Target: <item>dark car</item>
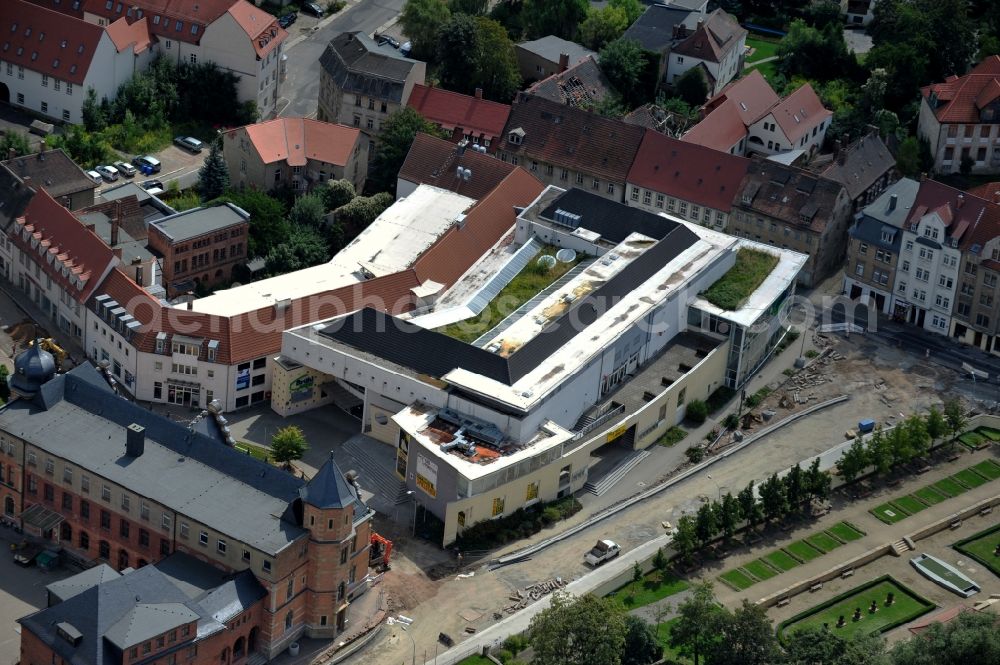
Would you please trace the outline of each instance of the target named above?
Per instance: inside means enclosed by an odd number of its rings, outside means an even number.
[[[301,10],[312,15],[316,17],[323,17],[325,14],[325,12],[321,6],[315,2],[307,2],[301,4]]]
[[[153,195],[160,194],[166,191],[163,183],[159,180],[152,179],[143,181],[140,185],[144,190]]]
[[[400,48],[400,43],[395,39],[388,35],[377,35],[376,38],[377,43],[379,46],[387,44],[391,46],[396,49]]]
[[[296,22],[297,18],[297,14],[293,13],[289,13],[282,16],[278,19],[279,25],[283,28],[287,28]]]

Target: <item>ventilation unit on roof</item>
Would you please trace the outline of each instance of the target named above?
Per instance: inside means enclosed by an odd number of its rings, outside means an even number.
[[[553,215],[553,221],[558,224],[574,229],[579,228],[582,217],[581,215],[572,213],[558,208]]]

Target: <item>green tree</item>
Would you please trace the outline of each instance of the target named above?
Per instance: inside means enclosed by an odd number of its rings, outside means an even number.
[[[285,274],[322,263],[328,260],[330,255],[327,241],[316,229],[309,227],[297,227],[292,230],[283,242],[272,247],[266,257],[266,271],[270,276]]]
[[[600,52],[600,67],[610,82],[621,95],[626,107],[633,108],[649,100],[651,95],[647,85],[647,71],[649,64],[647,54],[636,40],[620,38],[607,44]]]
[[[322,198],[325,210],[330,211],[335,210],[348,203],[356,197],[356,191],[354,185],[348,180],[342,179],[328,181],[325,186],[321,187],[318,192]]]
[[[701,68],[697,67],[692,67],[682,74],[675,84],[675,90],[679,98],[692,107],[699,107],[705,103],[709,91],[708,86]]]
[[[229,188],[230,178],[228,166],[221,153],[220,140],[212,141],[209,153],[199,171],[198,188],[202,198],[207,201],[216,199],[220,196]]]
[[[476,75],[477,62],[478,30],[476,18],[465,13],[454,13],[440,31],[438,37],[437,50],[438,74],[443,88],[466,94],[472,93],[475,87],[473,80]]]
[[[378,190],[394,192],[398,173],[417,133],[422,132],[443,138],[443,132],[435,125],[424,118],[416,110],[406,107],[389,115],[383,124],[375,152],[370,180],[371,185]]]
[[[856,633],[852,638],[846,639],[836,635],[834,631],[817,626],[797,630],[786,637],[784,664],[789,665],[889,665],[884,642],[878,635],[867,635],[862,632]]]
[[[411,39],[413,56],[419,59],[427,60],[433,55],[440,31],[450,17],[450,13],[447,3],[443,0],[406,0],[399,21],[404,33]]]
[[[844,41],[842,27],[838,24],[829,24],[822,28],[811,27],[804,20],[796,19],[790,25],[787,33],[780,43],[776,53],[778,57],[777,66],[778,72],[790,79],[797,76],[813,81],[826,81],[847,76],[852,76],[857,68],[855,58],[848,51]]]
[[[11,130],[3,133],[2,138],[0,138],[0,159],[8,159],[12,156],[22,156],[30,154],[31,150],[28,138],[25,133],[15,130]]]
[[[705,547],[714,537],[718,532],[718,525],[716,521],[715,511],[710,503],[704,503],[699,507],[696,517],[696,532],[699,543],[701,547]]]
[[[788,507],[784,489],[784,484],[775,473],[762,483],[760,487],[760,498],[763,514],[766,522],[769,523],[779,519],[786,514]]]
[[[886,475],[892,467],[893,461],[892,450],[887,437],[880,425],[867,440],[865,451],[867,463],[874,466],[876,471],[880,475]]]
[[[658,641],[655,628],[646,621],[639,617],[631,615],[626,615],[625,620],[626,628],[624,648],[621,660],[622,665],[648,665],[658,661],[662,655],[662,648]]]
[[[697,548],[698,539],[695,519],[689,515],[684,515],[678,521],[675,533],[672,540],[672,546],[686,566],[692,564],[693,554]]]
[[[705,422],[708,414],[708,409],[706,404],[704,401],[697,399],[693,399],[688,402],[685,411],[685,417],[693,423],[699,425]]]
[[[901,142],[897,152],[897,167],[902,174],[908,177],[915,177],[919,175],[923,169],[921,157],[921,151],[920,140],[914,136],[910,136]]]
[[[865,470],[870,463],[866,449],[861,437],[856,437],[849,448],[843,453],[837,463],[838,472],[844,479],[846,483],[851,483]]]
[[[907,462],[913,457],[913,450],[910,444],[909,437],[909,433],[904,421],[900,423],[889,431],[887,435],[887,440],[893,467],[898,466]]]
[[[474,87],[482,88],[484,96],[489,99],[505,103],[510,101],[519,88],[522,82],[513,43],[502,26],[494,20],[484,17],[476,17],[477,36],[475,52],[475,68]]]
[[[917,458],[926,456],[929,451],[932,439],[928,431],[926,421],[918,414],[912,414],[905,422],[906,433],[912,458]]]
[[[336,220],[345,230],[351,238],[366,228],[383,212],[394,202],[393,196],[385,191],[369,197],[357,197],[335,211]]]
[[[10,400],[11,392],[9,384],[9,371],[5,364],[0,364],[0,400],[4,403]]]
[[[810,497],[817,501],[824,501],[829,497],[830,493],[832,479],[828,473],[820,470],[820,457],[815,457],[806,474],[806,483]]]
[[[629,25],[636,21],[644,12],[645,8],[639,0],[608,0],[608,6],[618,9],[624,12]]]
[[[731,614],[721,611],[717,622],[718,638],[711,647],[706,661],[712,665],[770,665],[779,659],[780,654],[774,630],[764,608],[743,598],[741,605]]]
[[[498,0],[493,6],[489,13],[489,17],[503,25],[509,36],[512,40],[521,41],[524,32],[522,14],[523,4],[523,0]]]
[[[311,193],[298,197],[295,201],[289,213],[289,221],[295,229],[304,227],[317,228],[321,226],[325,212],[324,198],[318,193]]]
[[[750,529],[754,529],[761,519],[761,508],[754,491],[754,482],[751,480],[745,488],[739,492],[737,499],[742,517],[746,520]]]
[[[804,476],[800,464],[797,463],[782,479],[785,491],[787,502],[791,512],[800,507],[807,497]]]
[[[288,465],[292,462],[301,458],[308,449],[308,445],[305,436],[299,427],[293,425],[281,428],[272,436],[271,447],[271,456],[275,461],[284,465]]]
[[[449,0],[448,6],[452,14],[460,13],[472,16],[476,16],[485,14],[489,5],[489,0]]]
[[[959,398],[952,397],[945,401],[943,407],[943,414],[948,428],[951,435],[950,448],[954,446],[954,441],[966,426],[967,422],[965,411]]]
[[[806,7],[804,13],[804,20],[811,26],[817,28],[823,28],[828,25],[832,24],[840,26],[841,22],[841,9],[839,3],[829,0],[821,0]]]
[[[283,241],[292,231],[285,217],[285,211],[280,201],[264,192],[254,189],[230,190],[223,198],[246,211],[250,217],[250,225],[248,241],[248,257],[262,257],[267,255],[272,247]]]
[[[642,581],[643,576],[643,572],[641,567],[638,562],[633,564],[631,582],[631,589],[633,596],[635,593],[635,589],[636,585]]]
[[[962,176],[969,176],[975,164],[975,161],[971,154],[965,153],[961,156],[959,167],[959,171]]]
[[[555,593],[550,606],[532,618],[530,630],[531,642],[535,652],[535,662],[547,665],[620,665],[627,632],[624,612],[620,605],[609,599],[588,595],[574,599],[563,593]]]
[[[678,619],[670,632],[670,646],[677,650],[680,656],[691,659],[694,665],[698,665],[702,656],[711,649],[717,639],[718,620],[721,610],[716,602],[711,582],[705,581],[695,586],[690,596],[677,607]]]
[[[84,128],[89,132],[96,132],[101,131],[107,126],[106,109],[101,105],[94,88],[88,87],[85,99],[81,107],[82,119]]]
[[[890,659],[893,665],[966,665],[970,663],[1000,663],[1000,632],[996,628],[996,616],[989,612],[971,612],[962,612],[954,619],[946,623],[932,623],[926,630],[911,638],[896,643],[890,652]]]
[[[657,573],[659,583],[664,583],[669,573],[669,559],[664,553],[662,548],[658,548],[657,551],[652,560],[652,564],[653,570]]]
[[[731,540],[735,533],[736,527],[740,519],[740,506],[737,500],[732,494],[727,492],[724,496],[720,504],[720,508],[718,517],[719,527],[727,542]]]
[[[552,35],[571,41],[576,35],[578,24],[583,21],[587,13],[588,5],[587,0],[523,0],[522,4],[521,17],[524,28],[531,39]]]
[[[601,8],[589,7],[585,20],[579,25],[580,43],[597,52],[610,42],[621,37],[630,24],[624,10],[610,5]]]

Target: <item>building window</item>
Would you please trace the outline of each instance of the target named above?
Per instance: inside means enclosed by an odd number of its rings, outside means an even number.
[[[108,485],[104,484],[102,487],[102,500],[109,502],[111,501],[111,490]]]
[[[219,539],[217,542],[217,552],[221,554],[225,554],[227,550],[227,542],[223,539]]]
[[[148,548],[150,543],[150,539],[149,532],[144,529],[139,529],[139,544],[141,547]]]
[[[123,492],[121,500],[121,507],[123,511],[128,512],[130,511],[130,495]]]
[[[504,510],[504,497],[497,497],[493,499],[492,510],[492,516],[497,516],[502,514]]]
[[[266,559],[262,561],[262,568],[263,572],[268,573],[270,573],[272,565],[270,560]]]
[[[209,538],[207,532],[201,531],[199,534],[199,544],[203,546],[207,546]]]
[[[120,519],[120,535],[124,538],[128,538],[130,534],[130,523],[125,519]]]
[[[183,522],[180,525],[180,534],[182,538],[187,539],[189,536],[189,527],[187,523]]]
[[[100,516],[100,525],[102,529],[111,529],[111,516],[109,512],[101,509]]]

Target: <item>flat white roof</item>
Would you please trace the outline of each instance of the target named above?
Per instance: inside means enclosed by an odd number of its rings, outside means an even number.
[[[772,306],[776,298],[794,282],[799,272],[808,259],[808,255],[790,250],[777,248],[773,246],[739,237],[737,248],[746,248],[762,251],[779,257],[778,263],[761,284],[747,299],[738,310],[724,310],[699,296],[690,304],[698,309],[744,327],[751,326],[766,311]],[[723,234],[703,228],[705,232]]]
[[[193,301],[192,310],[223,316],[233,316],[273,305],[277,301],[300,298],[364,281],[369,275],[378,276],[404,271],[458,220],[460,215],[476,202],[472,199],[430,185],[420,185],[414,192],[393,204],[356,238],[327,263],[282,275],[219,291],[210,296]]]
[[[428,427],[437,417],[438,409],[418,403],[406,407],[391,418],[416,441],[422,445],[420,451],[454,468],[466,478],[472,480],[486,476],[561,445],[572,438],[574,434],[556,423],[548,420],[544,421],[538,431],[515,451],[495,458],[489,461],[474,461],[455,451],[442,451],[439,443],[431,439],[428,432]]]

